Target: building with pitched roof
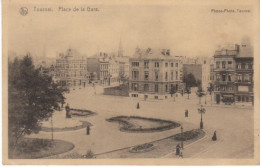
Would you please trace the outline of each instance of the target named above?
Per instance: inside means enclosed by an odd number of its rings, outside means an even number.
[[[171,96],[171,90],[178,90],[180,84],[182,80],[181,75],[182,77],[182,60],[174,58],[171,54],[169,49],[155,50],[150,48],[146,49],[141,49],[137,48],[132,58],[130,58],[130,65],[129,88],[129,94],[131,97],[135,97],[147,99],[165,99]]]
[[[253,49],[251,45],[243,42],[241,45],[233,45],[233,47],[225,48],[215,51],[214,60],[214,100],[216,104],[224,103],[229,104],[233,103],[236,104],[253,104],[254,100],[253,85]]]
[[[87,58],[80,54],[80,53],[73,49],[69,49],[64,53],[60,53],[58,59],[56,59],[55,78],[59,85],[71,88],[82,87],[86,87],[89,82],[90,78],[90,76],[88,72],[87,71]]]

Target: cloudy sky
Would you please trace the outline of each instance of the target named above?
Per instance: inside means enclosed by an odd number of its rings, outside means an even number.
[[[8,15],[8,50],[18,54],[23,54],[29,51],[35,56],[41,56],[45,54],[48,57],[56,57],[57,53],[62,52],[69,48],[76,49],[83,54],[90,56],[98,51],[113,52],[117,52],[121,38],[125,55],[132,56],[136,46],[143,48],[170,48],[173,55],[192,56],[213,56],[214,50],[220,45],[227,43],[239,43],[243,36],[252,37],[253,9],[249,6],[231,6],[195,5],[185,5],[181,4],[177,5],[136,5],[132,4],[102,5],[63,5],[63,7],[85,7],[89,6],[98,8],[100,12],[58,12],[59,5],[41,4],[18,4],[9,6]],[[210,9],[250,9],[251,13],[212,13]],[[53,12],[34,12],[34,7],[52,7]],[[28,15],[24,16],[20,15],[19,10],[22,6],[26,6],[29,10]]]

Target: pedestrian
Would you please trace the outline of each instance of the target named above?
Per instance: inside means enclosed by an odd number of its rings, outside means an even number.
[[[179,155],[180,153],[180,147],[179,143],[176,147],[176,155]]]
[[[89,135],[90,133],[90,128],[89,124],[86,128],[86,134]]]
[[[139,109],[140,108],[139,101],[137,104],[137,109]]]
[[[217,140],[216,131],[215,131],[213,136],[212,139],[214,141],[216,141]]]
[[[70,112],[70,108],[68,102],[65,108],[66,112],[66,118],[71,118]]]

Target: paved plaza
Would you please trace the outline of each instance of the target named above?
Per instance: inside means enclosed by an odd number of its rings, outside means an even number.
[[[165,100],[152,100],[146,101],[136,98],[102,95],[102,88],[97,86],[95,91],[92,86],[86,88],[73,90],[68,94],[66,94],[66,102],[73,108],[90,110],[96,113],[96,115],[85,117],[75,117],[71,123],[78,124],[79,121],[86,121],[92,124],[90,132],[90,135],[86,135],[86,128],[72,131],[54,132],[54,139],[58,139],[68,141],[74,144],[75,148],[69,152],[50,157],[51,158],[61,158],[66,155],[74,153],[82,154],[86,154],[88,150],[92,150],[96,154],[98,154],[146,143],[161,139],[180,133],[180,127],[173,129],[159,132],[147,133],[135,133],[121,132],[119,129],[119,124],[106,121],[106,119],[117,116],[137,116],[175,121],[181,123],[185,131],[199,128],[200,119],[200,115],[197,110],[199,107],[199,98],[194,94],[190,94],[189,100],[186,93],[183,97],[179,93],[178,97]],[[203,115],[204,129],[206,135],[201,139],[184,147],[183,154],[185,158],[253,158],[253,146],[254,142],[253,127],[253,108],[248,106],[242,107],[224,106],[226,105],[217,106],[211,103],[211,99],[209,95],[206,98],[206,106],[204,96],[201,101],[207,112]],[[66,121],[65,116],[65,112],[53,119],[54,127],[56,123],[60,127]],[[175,146],[169,146],[169,150],[167,154],[162,155],[157,158],[171,158],[175,157],[174,150]],[[32,135],[29,137],[46,138],[51,138],[51,132],[41,132],[38,134]],[[212,142],[211,137],[216,129],[218,139],[216,142]],[[189,111],[189,118],[185,117],[184,113],[187,108]],[[136,106],[139,101],[140,109],[136,109]]]

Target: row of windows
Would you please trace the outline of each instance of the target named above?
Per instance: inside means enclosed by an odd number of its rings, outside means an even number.
[[[223,69],[229,68],[228,69],[233,67],[232,63],[233,65],[233,62],[231,61],[221,61],[223,62],[217,61],[216,64],[216,68],[218,69],[222,68]]]
[[[139,80],[139,71],[132,71],[132,80]],[[144,80],[149,80],[149,73],[150,72],[146,71],[144,73]],[[158,81],[159,79],[159,73],[157,72],[153,73],[155,74],[155,81]],[[174,72],[171,72],[170,75],[171,78],[170,78],[172,82],[174,77]],[[168,72],[165,72],[165,81],[168,81]],[[174,79],[178,80],[178,71],[176,71],[175,76],[176,78]]]
[[[135,91],[140,91],[139,88],[139,84],[137,83],[132,83],[132,90]],[[144,84],[143,90],[144,92],[148,92],[149,90],[149,84]],[[159,86],[160,85],[156,84],[154,86],[154,92],[158,92],[159,90]],[[168,85],[165,85],[165,92],[171,91],[168,89]],[[172,88],[175,86],[171,85],[171,89]]]
[[[246,63],[239,63],[236,65],[236,69],[253,69],[253,65],[249,63],[250,64]]]
[[[235,89],[231,86],[215,86],[215,91],[232,91]]]
[[[144,68],[147,69],[149,68],[149,63],[150,62],[146,61],[144,63]],[[139,67],[139,62],[132,62],[132,66],[135,67]],[[154,62],[154,67],[158,68],[159,66],[160,68],[160,63],[158,62]],[[171,67],[174,67],[174,63],[170,63]],[[168,67],[168,62],[166,62],[165,65],[165,67]],[[175,67],[178,67],[178,63],[175,63]]]
[[[239,82],[249,82],[250,80],[250,83],[253,79],[253,75],[249,74],[237,74],[236,77],[236,81]],[[216,79],[216,81],[230,81],[228,82],[234,81],[234,75],[230,74],[226,74],[228,75],[224,74],[220,75],[221,74],[217,74]]]

